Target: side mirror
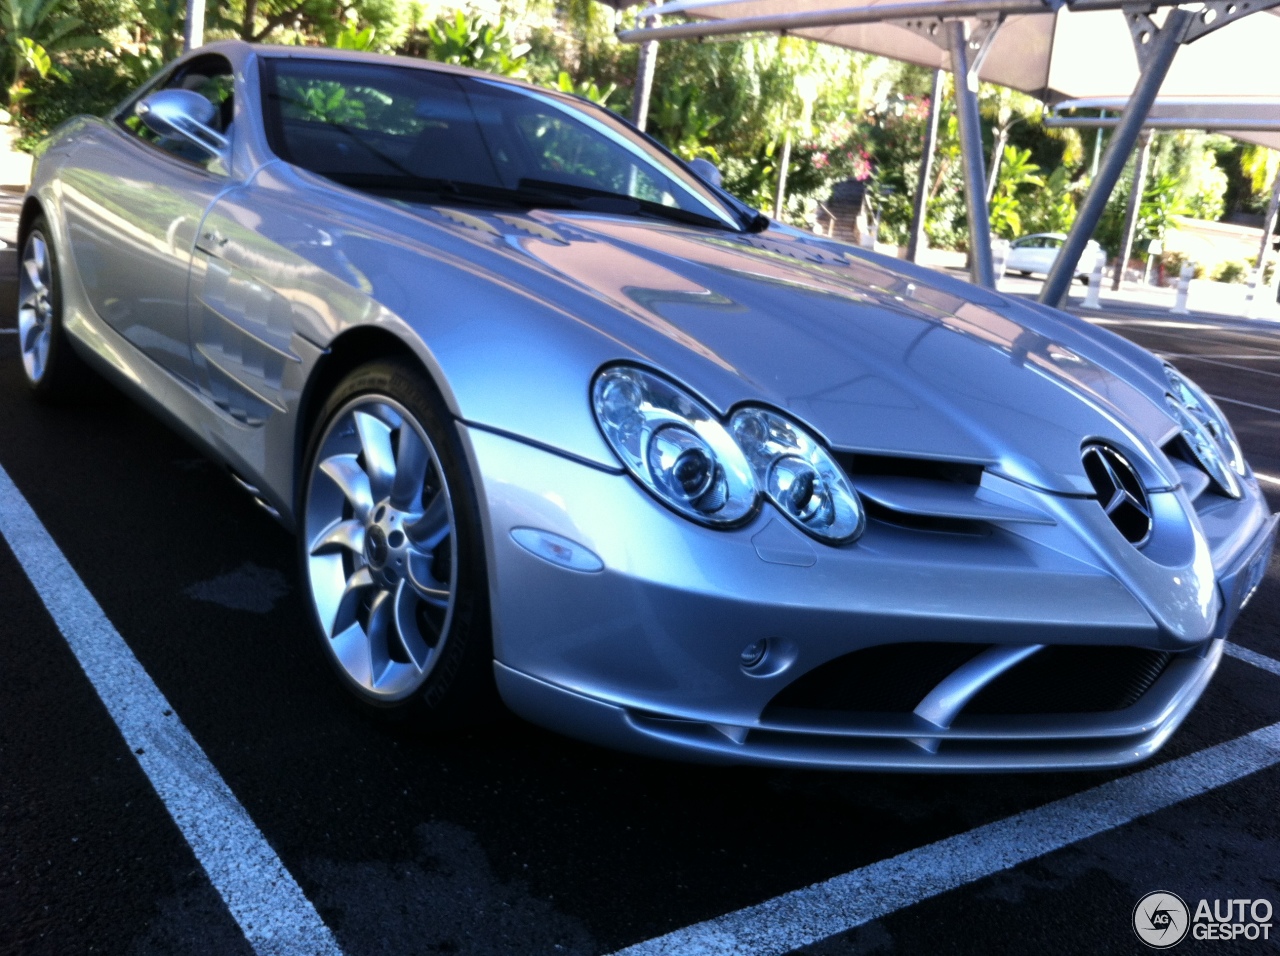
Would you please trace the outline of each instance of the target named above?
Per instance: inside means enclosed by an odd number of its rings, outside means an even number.
[[[210,127],[217,115],[217,107],[207,99],[194,91],[178,89],[167,89],[150,94],[138,102],[134,112],[146,126],[158,135],[183,139],[215,158],[225,159],[230,144],[228,139]]]
[[[691,170],[702,180],[715,187],[722,187],[722,176],[717,167],[707,159],[699,157],[692,160],[688,164]]]

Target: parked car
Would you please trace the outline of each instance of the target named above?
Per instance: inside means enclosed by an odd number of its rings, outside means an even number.
[[[1036,274],[1049,274],[1067,237],[1061,233],[1038,233],[1021,237],[1012,241],[1005,267],[1007,271],[1017,272],[1026,277]],[[1075,274],[1087,282],[1087,277],[1091,273],[1098,258],[1105,255],[1100,245],[1090,239],[1076,266]]]
[[[46,142],[21,214],[20,351],[36,398],[67,397],[94,367],[181,430],[296,536],[316,647],[354,698],[373,710],[445,725],[465,718],[495,691],[516,714],[573,736],[640,752],[712,761],[819,767],[1035,769],[1119,765],[1146,758],[1172,734],[1215,672],[1229,627],[1261,579],[1277,528],[1225,417],[1204,391],[1150,353],[1072,316],[783,226],[748,208],[612,113],[577,97],[451,66],[347,52],[220,42],[171,64],[106,117],[69,120]]]

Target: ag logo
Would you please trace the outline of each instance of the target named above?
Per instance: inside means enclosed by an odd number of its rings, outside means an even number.
[[[1173,947],[1186,937],[1189,927],[1189,910],[1184,901],[1176,895],[1168,892],[1156,891],[1148,894],[1139,900],[1133,912],[1133,925],[1138,938],[1150,948],[1163,949]]]

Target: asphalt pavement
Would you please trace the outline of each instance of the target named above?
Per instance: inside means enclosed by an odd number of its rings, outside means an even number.
[[[69,566],[36,588],[15,556],[27,542],[0,549],[0,954],[228,954],[285,952],[250,940],[147,774],[147,756],[131,749],[51,614],[50,595],[79,580],[226,787],[346,954],[550,954],[792,952],[820,954],[1121,954],[1149,952],[1131,929],[1135,905],[1148,891],[1167,890],[1187,900],[1280,899],[1280,663],[1280,561],[1232,631],[1235,646],[1197,708],[1156,759],[1138,768],[1104,773],[929,776],[708,768],[632,757],[573,742],[510,718],[476,731],[438,739],[355,712],[313,649],[291,539],[214,465],[126,398],[108,390],[79,406],[52,408],[34,404],[25,392],[10,307],[0,317],[0,464]],[[1280,508],[1280,335],[1274,326],[1196,316],[1181,320],[1131,309],[1090,318],[1168,357],[1222,401],[1275,508]],[[1175,953],[1265,953],[1277,948],[1273,939],[1185,940]],[[716,934],[729,925],[747,928],[738,950]]]

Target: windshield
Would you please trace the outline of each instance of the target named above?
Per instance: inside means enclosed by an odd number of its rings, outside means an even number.
[[[349,186],[412,198],[423,193],[434,200],[589,209],[598,211],[658,215],[682,221],[734,229],[741,228],[740,216],[710,188],[608,111],[571,97],[482,78],[411,67],[301,57],[268,59],[264,73],[265,117],[271,149],[284,160]]]

